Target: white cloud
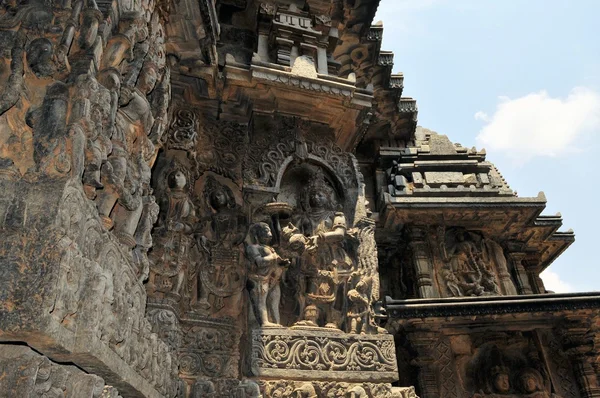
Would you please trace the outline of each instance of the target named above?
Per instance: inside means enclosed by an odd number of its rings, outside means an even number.
[[[478,147],[506,152],[521,164],[535,156],[555,156],[561,152],[576,150],[576,140],[585,133],[594,130],[600,130],[600,94],[588,88],[579,87],[572,90],[570,94],[564,99],[550,97],[546,91],[531,93],[523,97],[512,99],[505,97],[500,97],[497,109],[477,136]],[[480,114],[484,112],[478,112],[475,117]]]
[[[573,287],[569,284],[563,281],[557,273],[547,270],[540,274],[545,286],[546,290],[553,291],[556,293],[566,293],[573,292]]]
[[[479,120],[487,122],[489,121],[489,115],[486,113],[482,111],[479,111],[475,113],[474,118],[477,120]]]

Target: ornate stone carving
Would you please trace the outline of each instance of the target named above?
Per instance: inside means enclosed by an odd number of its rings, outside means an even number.
[[[161,215],[158,225],[155,229],[155,237],[157,244],[150,257],[150,265],[151,271],[148,289],[180,296],[183,285],[186,269],[190,267],[191,262],[190,253],[193,240],[194,225],[196,221],[195,207],[188,194],[190,185],[189,178],[182,167],[173,167],[166,174],[166,195],[161,204]]]
[[[256,223],[251,226],[249,233],[251,242],[246,246],[246,255],[248,259],[250,271],[248,276],[249,282],[248,287],[256,319],[260,327],[271,326],[280,326],[281,321],[279,313],[280,295],[281,297],[280,284],[281,275],[285,267],[290,266],[290,261],[286,259],[281,258],[273,248],[269,244],[272,239],[272,234],[269,226],[265,223]]]
[[[252,355],[253,373],[257,376],[286,378],[290,375],[310,380],[364,380],[384,382],[393,380],[397,369],[393,339],[387,335],[372,335],[364,336],[325,330],[287,329],[272,329],[252,330]]]
[[[492,397],[514,397],[549,398],[553,397],[560,398],[560,396],[550,392],[550,385],[538,369],[526,365],[536,358],[537,353],[531,350],[528,358],[519,353],[504,351],[500,350],[497,346],[488,342],[480,347],[471,362],[469,370],[476,392],[471,396],[475,398]]]
[[[239,342],[241,332],[235,328],[234,322],[214,321],[206,319],[187,319],[182,321],[183,340],[179,351],[180,375],[185,379],[198,377],[216,379],[221,378],[237,378],[240,357]]]
[[[506,259],[499,245],[491,240],[484,238],[481,234],[457,228],[447,230],[441,244],[442,256],[446,264],[439,271],[442,283],[448,295],[456,297],[465,296],[478,296],[512,294],[517,293],[508,273]],[[498,282],[502,274],[502,285]]]
[[[341,328],[339,309],[334,313],[334,305],[337,299],[338,303],[347,300],[343,295],[350,280],[354,265],[347,249],[347,240],[351,238],[347,233],[347,225],[344,213],[336,210],[337,204],[334,190],[326,181],[322,171],[318,168],[314,175],[309,178],[308,185],[303,191],[300,200],[300,211],[293,217],[293,223],[298,226],[304,235],[308,237],[308,244],[301,260],[301,271],[303,279],[301,283],[300,298],[303,309],[302,319],[297,325],[316,326],[324,326],[330,328]]]
[[[287,398],[317,398],[321,397],[350,398],[418,398],[413,387],[409,388],[393,387],[389,384],[341,382],[313,382],[301,381],[282,380],[278,381],[271,381],[265,382],[263,387],[265,396],[269,396]]]
[[[284,162],[291,156],[305,160],[311,155],[320,159],[334,170],[337,176],[347,188],[355,186],[357,182],[353,168],[352,155],[344,152],[330,140],[325,139],[320,135],[311,131],[310,123],[294,118],[281,118],[273,132],[254,132],[252,150],[248,151],[244,164],[244,181],[249,184],[253,184],[261,186],[273,186],[276,182],[277,177]],[[275,134],[275,138],[264,134]]]
[[[171,126],[170,138],[168,141],[168,147],[173,149],[186,150],[194,150],[198,136],[197,132],[198,124],[197,116],[194,111],[187,109],[177,109],[174,114]]]
[[[85,398],[93,398],[108,397],[105,392],[112,389],[115,398],[120,397],[116,389],[106,385],[101,377],[85,373],[75,366],[63,365],[53,362],[30,349],[29,347],[16,345],[1,345],[0,370],[3,376],[0,382],[0,389],[6,396],[33,397],[44,397],[75,396]]]
[[[243,254],[244,250],[242,243],[246,237],[248,225],[247,218],[237,203],[231,188],[218,180],[213,175],[207,174],[204,179],[203,198],[202,206],[204,215],[200,220],[196,234],[197,245],[200,255],[196,273],[193,278],[197,281],[196,297],[191,300],[202,309],[208,309],[212,307],[211,311],[215,312],[224,307],[223,299],[229,297],[239,297],[240,292],[244,289],[246,280],[246,273]]]

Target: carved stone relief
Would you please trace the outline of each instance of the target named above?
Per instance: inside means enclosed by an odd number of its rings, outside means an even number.
[[[501,247],[491,239],[487,239],[479,233],[458,228],[450,228],[441,236],[440,251],[442,255],[443,265],[438,268],[438,282],[444,294],[451,297],[507,295],[516,294],[516,290],[508,273],[507,262]]]
[[[557,387],[552,385],[549,371],[540,359],[537,347],[533,346],[530,340],[514,338],[510,346],[499,346],[493,342],[484,343],[476,349],[475,354],[467,366],[467,375],[472,384],[473,397],[561,397],[555,392]]]

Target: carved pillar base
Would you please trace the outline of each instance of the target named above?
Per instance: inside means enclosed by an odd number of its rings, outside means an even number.
[[[353,393],[361,397],[398,397],[409,396],[405,390],[392,390],[390,383],[397,380],[397,366],[393,336],[385,334],[371,335],[358,335],[322,328],[268,328],[252,330],[251,356],[252,374],[259,383],[265,398],[283,393],[285,397],[306,396],[315,397],[344,396]]]
[[[240,383],[239,377],[240,359],[240,344],[241,332],[239,327],[233,321],[209,319],[202,317],[186,318],[180,320],[182,338],[179,350],[180,376],[188,385],[187,389],[191,392],[191,397],[235,397]]]

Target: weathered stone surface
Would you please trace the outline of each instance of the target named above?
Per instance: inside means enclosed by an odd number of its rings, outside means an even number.
[[[397,377],[397,366],[395,358],[393,337],[389,335],[356,335],[313,328],[295,327],[291,329],[274,328],[252,331],[252,368],[254,375],[260,378],[292,378],[297,380],[320,381],[371,382],[393,382]]]
[[[370,26],[379,1],[278,1],[230,0],[6,2],[0,10],[0,326],[0,395],[84,397],[363,398],[466,397],[600,397],[597,295],[549,295],[538,275],[574,240],[573,232],[559,232],[561,216],[541,216],[546,197],[518,198],[483,151],[465,148],[445,136],[416,126],[417,101],[402,96],[404,75],[392,75],[393,53],[381,51],[383,25]]]
[[[101,377],[85,373],[75,366],[61,364],[54,362],[24,345],[0,344],[0,390],[3,397],[57,397],[106,398],[111,397],[118,398],[122,397],[115,388],[107,385]]]

